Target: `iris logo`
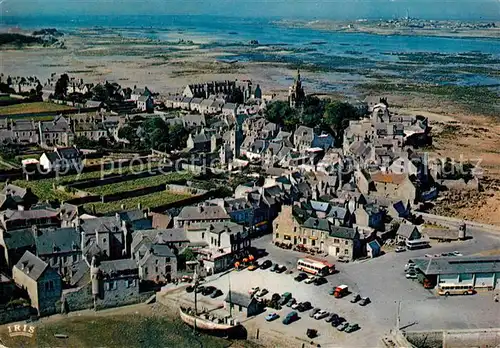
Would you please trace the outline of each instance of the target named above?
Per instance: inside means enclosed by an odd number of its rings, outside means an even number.
[[[10,337],[23,336],[31,338],[35,333],[35,327],[30,325],[25,324],[23,325],[16,325],[8,326],[8,333]]]

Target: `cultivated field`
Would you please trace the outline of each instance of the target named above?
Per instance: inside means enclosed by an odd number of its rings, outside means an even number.
[[[27,113],[46,112],[51,112],[69,110],[75,110],[73,107],[51,103],[45,102],[36,102],[32,103],[25,103],[6,106],[0,108],[0,115],[7,115]]]

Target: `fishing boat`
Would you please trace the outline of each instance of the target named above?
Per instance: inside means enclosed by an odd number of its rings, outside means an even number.
[[[241,325],[233,319],[227,318],[219,318],[214,316],[207,313],[197,314],[195,312],[192,308],[188,308],[180,307],[179,312],[181,320],[189,326],[197,330],[203,331],[211,334],[218,335],[226,336],[237,330]]]
[[[199,278],[196,271],[193,277],[194,297],[194,308],[180,306],[179,311],[180,318],[184,323],[193,328],[194,331],[199,330],[214,335],[226,337],[231,336],[238,335],[238,332],[242,329],[242,325],[232,318],[232,312],[230,309],[230,315],[224,318],[218,317],[206,311],[198,312],[197,305],[197,294],[196,289],[199,284]]]

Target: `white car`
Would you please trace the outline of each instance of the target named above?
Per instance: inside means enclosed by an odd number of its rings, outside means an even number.
[[[425,254],[425,257],[431,258],[435,256],[432,254]]]
[[[297,302],[290,307],[293,309],[297,309],[299,307],[300,303],[301,302]]]
[[[396,248],[395,247],[395,252],[398,253],[406,251],[406,248],[401,246],[400,246]]]
[[[318,312],[314,315],[314,319],[319,320],[320,320],[327,317],[329,314],[330,313],[324,310],[322,310]]]
[[[304,279],[304,283],[309,284],[313,283],[316,279],[316,277],[314,276],[312,277],[310,277],[305,280]]]
[[[463,256],[463,254],[457,251],[453,251],[452,253],[456,256]]]
[[[417,273],[414,271],[409,271],[411,272],[406,273],[406,278],[409,279],[416,279],[417,277]]]

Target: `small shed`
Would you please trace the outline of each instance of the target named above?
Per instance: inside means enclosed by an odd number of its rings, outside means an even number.
[[[224,301],[225,307],[227,311],[231,310],[237,313],[246,311],[247,318],[258,314],[262,311],[262,307],[260,303],[254,298],[249,296],[248,294],[244,294],[232,291],[229,291]]]
[[[417,226],[410,224],[401,224],[398,229],[396,233],[397,242],[400,243],[408,241],[415,240],[422,238],[421,234]]]

